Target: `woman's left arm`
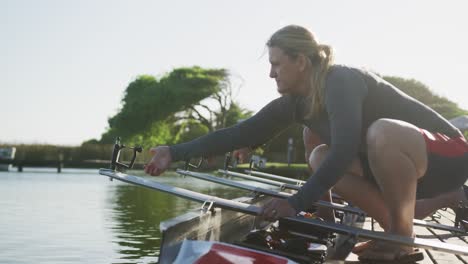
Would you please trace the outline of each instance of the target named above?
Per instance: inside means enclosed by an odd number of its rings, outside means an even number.
[[[345,173],[357,155],[361,142],[362,118],[363,103],[367,93],[367,85],[358,73],[351,69],[343,67],[335,69],[329,73],[326,84],[325,99],[325,107],[330,124],[331,142],[329,151],[326,157],[322,163],[299,191],[293,196],[289,198],[289,202],[298,212],[307,209],[327,191],[336,184]]]

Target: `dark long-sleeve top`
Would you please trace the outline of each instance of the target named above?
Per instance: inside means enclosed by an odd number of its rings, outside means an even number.
[[[366,143],[365,139],[368,127],[375,121],[382,118],[386,118],[402,120],[429,131],[443,133],[450,137],[461,135],[459,131],[440,115],[425,105],[401,91],[375,74],[359,69],[338,65],[334,65],[327,75],[325,86],[325,107],[318,115],[312,118],[305,118],[310,102],[303,97],[289,95],[285,95],[272,101],[252,117],[234,126],[219,130],[186,143],[171,146],[170,149],[173,160],[186,160],[193,157],[204,157],[220,154],[244,147],[261,145],[295,122],[304,124],[317,134],[330,147],[327,156],[299,191],[289,199],[290,204],[298,211],[307,209],[329,189],[337,183],[359,152],[366,152]]]

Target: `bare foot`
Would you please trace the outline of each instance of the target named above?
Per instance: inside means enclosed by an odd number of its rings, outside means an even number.
[[[356,243],[353,249],[352,248],[352,253],[353,253],[359,256],[363,254],[366,250],[374,248],[380,246],[378,245],[384,243],[373,240],[368,240],[368,241]],[[414,238],[416,235],[414,232],[413,233],[412,237]]]
[[[379,241],[373,243],[358,256],[361,261],[378,261],[389,262],[395,261],[398,263],[405,263],[418,261],[423,259],[422,251],[420,252],[411,247],[396,245],[391,244]]]
[[[352,250],[352,254],[353,253],[359,256],[366,250],[370,247],[371,247],[373,243],[375,243],[376,242],[372,240],[368,240],[368,241],[356,243],[356,244]]]

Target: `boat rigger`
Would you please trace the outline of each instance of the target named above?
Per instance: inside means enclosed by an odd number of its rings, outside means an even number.
[[[412,238],[388,234],[383,232],[379,232],[326,222],[320,220],[297,217],[288,217],[283,218],[293,223],[303,225],[305,228],[310,227],[321,228],[325,230],[343,234],[347,234],[359,238],[379,240],[402,245],[461,255],[468,256],[468,247],[447,243],[434,241],[418,238]],[[213,207],[217,207],[254,215],[260,215],[261,208],[257,206],[208,195],[152,181],[136,176],[123,173],[108,169],[100,169],[99,174],[121,181],[168,193],[187,199],[199,202],[203,204],[203,208],[209,209]]]

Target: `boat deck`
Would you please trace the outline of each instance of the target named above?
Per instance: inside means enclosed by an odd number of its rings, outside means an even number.
[[[453,237],[451,232],[447,231],[443,231],[427,227],[415,226],[414,229],[418,237],[451,243],[459,245],[468,246],[468,236],[461,236]],[[417,263],[424,264],[437,264],[446,263],[457,264],[468,263],[468,256],[462,256],[424,249],[423,251],[425,259]],[[450,209],[445,210],[440,210],[432,217],[427,218],[424,220],[451,226],[454,226],[455,213]],[[372,229],[372,227],[377,231],[382,231],[379,225],[370,218],[367,217],[363,227],[367,229]],[[359,263],[356,254],[350,254],[344,263]]]

